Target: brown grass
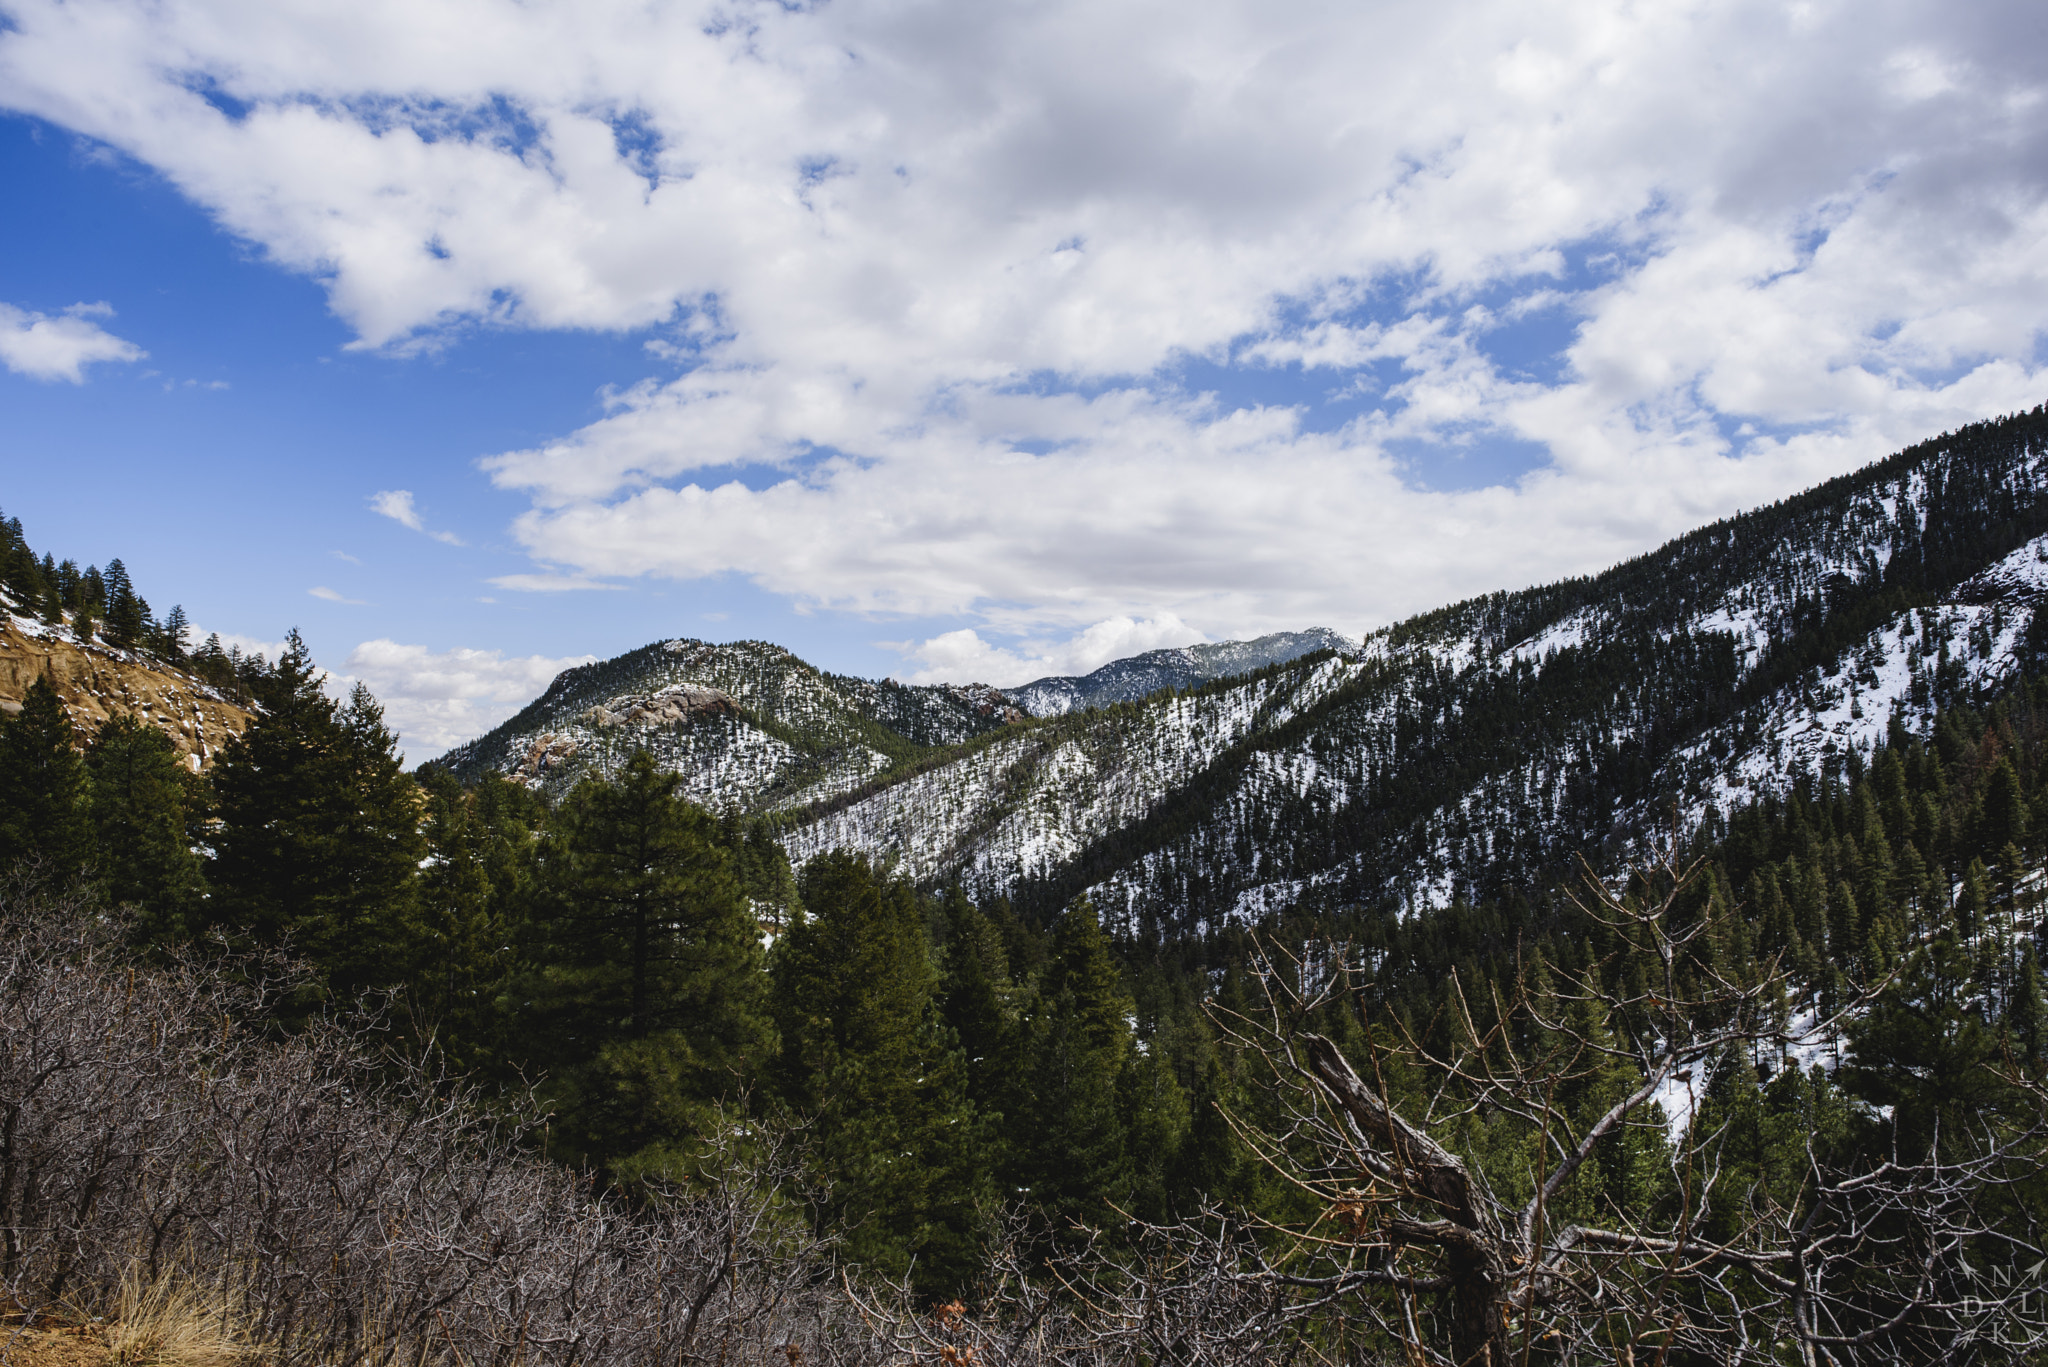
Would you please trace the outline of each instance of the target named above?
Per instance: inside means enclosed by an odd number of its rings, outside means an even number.
[[[136,1270],[123,1277],[109,1321],[101,1332],[108,1363],[124,1367],[235,1367],[258,1352],[246,1325],[240,1322],[217,1290],[209,1290],[190,1277],[174,1272],[148,1281]]]

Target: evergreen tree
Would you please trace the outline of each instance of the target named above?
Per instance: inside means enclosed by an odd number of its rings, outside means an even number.
[[[316,994],[348,1003],[367,989],[394,987],[404,978],[407,948],[415,932],[417,874],[427,848],[420,832],[421,802],[417,786],[401,770],[395,742],[374,699],[359,685],[346,706],[338,706],[321,692],[320,675],[296,630],[276,666],[261,677],[262,710],[243,733],[224,747],[212,774],[219,822],[213,840],[211,920],[266,944],[288,944],[316,970]]]
[[[199,859],[191,846],[199,785],[167,735],[155,727],[124,716],[106,719],[86,752],[90,817],[97,849],[97,874],[109,900],[137,908],[137,937],[148,943],[171,944],[187,940],[200,914],[205,889]]]
[[[2048,1065],[2048,997],[2044,997],[2043,981],[2034,947],[2030,942],[2023,947],[2007,1012],[2007,1023],[2013,1037],[2014,1052],[2022,1067],[2037,1076],[2044,1065]]]
[[[976,907],[956,883],[945,895],[941,908],[945,925],[944,972],[940,988],[940,1014],[957,1039],[968,1069],[969,1093],[977,1106],[994,1119],[1006,1108],[1017,1078],[1019,1037],[1015,998],[1003,936],[990,918]]]
[[[800,882],[803,911],[775,948],[772,965],[775,1012],[781,1040],[776,1076],[786,1102],[814,1121],[817,1161],[832,1190],[821,1217],[847,1230],[849,1256],[891,1277],[914,1270],[915,1285],[932,1295],[962,1291],[979,1265],[980,1209],[988,1195],[987,1130],[966,1095],[966,1069],[934,1003],[936,980],[923,910],[913,889],[879,873],[860,857],[836,851],[810,861]]]
[[[1030,1104],[1018,1156],[1019,1182],[1056,1232],[1077,1223],[1097,1227],[1128,1202],[1133,1170],[1118,1089],[1130,1050],[1132,1001],[1092,906],[1084,900],[1069,909],[1053,929],[1039,995],[1030,1023],[1033,1053]]]
[[[564,1155],[602,1164],[619,1181],[683,1177],[718,1102],[734,1097],[768,1051],[770,1040],[758,930],[713,819],[679,796],[680,776],[661,771],[644,752],[636,752],[615,780],[585,779],[563,800],[542,843],[536,894],[529,916],[529,1030],[553,1068]]]
[[[1977,821],[1977,851],[1986,857],[1997,858],[2006,846],[2024,847],[2028,833],[2028,807],[2020,780],[2008,754],[2000,757],[1985,783],[1980,814]]]
[[[190,630],[189,623],[182,605],[174,605],[164,622],[160,637],[162,652],[174,660],[182,660],[186,655]]]
[[[9,719],[0,714],[0,872],[24,860],[37,860],[43,875],[64,880],[82,873],[92,856],[91,831],[86,811],[84,765],[75,748],[73,728],[59,697],[45,678],[38,678],[26,692],[20,713]]]
[[[118,558],[109,563],[105,578],[106,622],[111,643],[125,648],[135,646],[142,641],[147,622],[146,606],[135,592],[123,562]]]
[[[493,874],[502,834],[481,812],[475,796],[444,771],[426,766],[418,776],[427,800],[424,833],[431,852],[420,878],[418,927],[401,1015],[403,1029],[418,1043],[431,1039],[454,1071],[469,1073],[500,1060],[501,1003],[510,971],[508,898],[500,896]]]
[[[62,623],[65,607],[65,590],[59,574],[59,567],[50,554],[46,553],[41,564],[40,577],[44,586],[44,597],[40,606],[40,617],[46,625],[56,626]]]

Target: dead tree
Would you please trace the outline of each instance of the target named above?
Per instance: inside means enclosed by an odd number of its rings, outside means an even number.
[[[1678,914],[1690,873],[1667,864],[1637,873],[1627,894],[1596,884],[1580,908],[1651,969],[1639,990],[1603,988],[1597,975],[1547,991],[1492,995],[1475,1011],[1453,978],[1455,1047],[1430,1049],[1389,1020],[1367,1020],[1372,1044],[1347,1054],[1303,1022],[1351,999],[1356,973],[1342,950],[1269,955],[1260,965],[1267,1003],[1260,1015],[1219,1015],[1229,1034],[1269,1062],[1287,1100],[1283,1132],[1239,1131],[1269,1165],[1316,1198],[1323,1214],[1306,1227],[1268,1226],[1227,1276],[1295,1294],[1299,1313],[1342,1325],[1340,1338],[1411,1363],[1490,1367],[1533,1361],[1849,1364],[2023,1357],[2048,1345],[2048,1302],[2039,1284],[2044,1243],[2027,1210],[2025,1184],[2039,1200],[2048,1107],[2040,1086],[2014,1074],[2004,1078],[2012,1104],[1928,1145],[1842,1157],[1809,1133],[1797,1189],[1758,1192],[1726,1175],[1721,1128],[1655,1105],[1739,1050],[1784,1053],[1838,1038],[1883,983],[1821,1017],[1789,1018],[1777,964],[1743,978],[1717,972],[1700,949],[1714,922]],[[1639,1210],[1610,1205],[1596,1221],[1557,1214],[1571,1183],[1605,1148],[1646,1127],[1666,1149],[1672,1198]],[[1626,1079],[1598,1111],[1567,1115],[1556,1103],[1560,1087],[1597,1069]],[[1457,1137],[1482,1124],[1519,1137],[1512,1158],[1460,1151]]]

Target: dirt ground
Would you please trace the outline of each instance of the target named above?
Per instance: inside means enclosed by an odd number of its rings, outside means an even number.
[[[0,1362],[9,1367],[107,1367],[113,1358],[97,1331],[89,1326],[54,1328],[37,1328],[0,1324]]]

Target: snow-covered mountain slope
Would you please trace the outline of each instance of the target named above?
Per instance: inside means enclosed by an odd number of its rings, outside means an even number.
[[[979,685],[917,687],[824,674],[777,645],[754,641],[723,645],[682,639],[654,643],[626,655],[562,673],[542,696],[501,727],[445,756],[439,763],[467,780],[493,769],[550,792],[563,791],[586,773],[610,773],[636,750],[645,749],[666,767],[684,775],[687,795],[715,809],[758,812],[831,798],[935,747],[951,745],[1024,720],[1023,714],[998,691]]]
[[[1655,825],[1700,817],[1760,788],[1847,764],[1897,726],[1920,726],[1940,701],[1989,691],[2048,649],[2048,620],[2034,627],[2034,608],[2048,581],[2048,416],[2039,411],[1949,434],[1791,500],[1707,527],[1597,577],[1468,601],[1373,634],[1358,651],[1279,664],[1250,679],[1054,719],[995,737],[965,756],[809,809],[785,836],[793,859],[842,845],[895,861],[906,874],[1047,907],[1084,892],[1135,931],[1174,935],[1300,905],[1405,907],[1544,880],[1580,855],[1614,858]]]
[[[1115,661],[1084,676],[1051,676],[1007,690],[1010,700],[1034,717],[1048,717],[1143,698],[1167,688],[1186,689],[1220,678],[1242,675],[1272,664],[1283,663],[1320,650],[1353,651],[1356,643],[1329,628],[1313,628],[1306,631],[1275,633],[1247,641],[1222,642],[1156,650]]]

